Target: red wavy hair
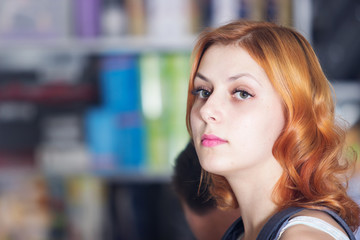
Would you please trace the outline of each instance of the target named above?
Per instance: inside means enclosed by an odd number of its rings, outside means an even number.
[[[252,57],[265,71],[269,79],[282,99],[285,118],[285,127],[273,146],[273,155],[285,170],[273,190],[273,198],[280,208],[291,206],[298,206],[316,209],[327,207],[338,213],[354,231],[360,225],[360,207],[346,194],[347,181],[346,177],[349,169],[351,169],[349,157],[344,155],[345,143],[345,128],[335,119],[332,87],[324,74],[316,56],[311,46],[303,36],[290,28],[279,26],[275,24],[266,22],[236,21],[213,30],[205,31],[201,34],[193,51],[192,58],[193,62],[188,90],[186,124],[191,136],[190,114],[194,101],[194,96],[192,94],[194,79],[204,52],[210,47],[215,44],[229,45],[234,44],[246,50]],[[238,207],[237,201],[226,179],[221,176],[205,172],[204,176],[211,192],[222,207]],[[353,154],[350,158],[357,158]]]

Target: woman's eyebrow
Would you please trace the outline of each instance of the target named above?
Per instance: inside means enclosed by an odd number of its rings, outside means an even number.
[[[196,74],[196,78],[197,77],[205,81],[209,82],[209,79],[200,73],[198,71]]]
[[[262,86],[261,82],[259,81],[258,80],[258,79],[251,74],[247,73],[241,73],[237,74],[228,78],[229,81],[234,81],[242,77],[248,77],[252,79],[261,86]]]
[[[252,79],[258,84],[261,86],[262,86],[261,82],[252,75],[248,73],[241,73],[234,75],[228,78],[229,81],[234,81],[242,77],[248,77]],[[197,77],[204,81],[209,82],[210,82],[210,80],[202,74],[199,72],[197,72],[196,74],[196,78]]]

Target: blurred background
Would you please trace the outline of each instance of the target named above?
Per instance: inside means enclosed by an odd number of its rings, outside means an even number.
[[[175,157],[185,146],[188,140],[185,122],[186,93],[190,67],[190,54],[198,33],[206,27],[214,27],[234,19],[267,20],[295,28],[307,38],[313,46],[328,77],[333,84],[337,95],[337,113],[349,123],[348,144],[360,152],[360,15],[360,1],[354,0],[106,0],[0,0],[0,239],[30,240],[57,239],[95,240],[104,239],[194,239],[185,220],[178,200],[171,186],[172,167]],[[360,181],[353,180],[349,192],[359,202]]]

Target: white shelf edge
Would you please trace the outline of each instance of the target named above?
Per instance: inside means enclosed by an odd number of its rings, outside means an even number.
[[[107,182],[132,183],[171,183],[172,171],[170,170],[168,171],[154,172],[146,170],[120,171],[116,171],[109,173],[104,173],[87,171],[59,172],[55,172],[43,170],[33,167],[12,167],[10,168],[6,168],[0,169],[0,183],[10,181],[17,179],[30,178],[35,176],[39,177],[50,178],[57,178],[64,179],[68,178],[85,177],[93,177]]]
[[[343,80],[345,81],[334,81],[331,83],[334,88],[337,102],[353,101],[360,102],[360,80],[352,81],[347,81]]]
[[[52,39],[13,39],[5,40],[0,38],[0,54],[7,51],[30,50],[38,50],[45,51],[43,50],[64,51],[76,51],[95,52],[118,51],[150,51],[154,50],[159,51],[163,50],[180,51],[191,51],[195,43],[196,38],[195,34],[190,36],[169,37],[147,36],[126,36],[110,38],[74,38]]]

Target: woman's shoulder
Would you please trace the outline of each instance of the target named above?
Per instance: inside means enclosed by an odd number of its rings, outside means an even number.
[[[280,238],[278,239],[285,240],[289,239],[294,240],[300,239],[305,240],[322,239],[326,240],[327,239],[331,240],[336,239],[348,239],[347,235],[343,228],[328,214],[324,212],[316,210],[311,210],[307,209],[303,210],[291,217],[288,224],[284,228]]]
[[[298,226],[293,226],[289,228],[283,233],[279,239],[280,240],[316,240],[320,239],[325,240],[335,240],[332,236],[325,232],[308,226],[302,225],[296,225]]]

